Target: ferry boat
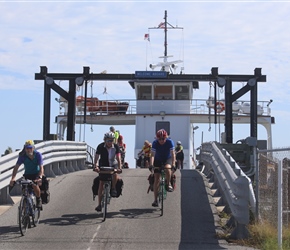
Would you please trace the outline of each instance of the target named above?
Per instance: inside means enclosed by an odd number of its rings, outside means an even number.
[[[137,157],[139,151],[141,150],[145,140],[154,141],[153,136],[157,130],[164,128],[174,142],[181,141],[183,146],[184,156],[184,169],[191,169],[196,167],[195,163],[194,132],[198,124],[206,124],[213,121],[216,114],[220,116],[222,122],[225,121],[225,100],[216,100],[211,96],[207,99],[193,99],[193,92],[199,88],[199,82],[193,79],[184,78],[182,72],[176,74],[176,77],[167,77],[173,75],[178,65],[183,60],[178,60],[170,61],[167,52],[167,30],[178,28],[173,26],[167,22],[167,11],[165,11],[164,21],[158,26],[153,28],[158,29],[164,32],[164,54],[161,58],[164,60],[156,64],[149,64],[150,70],[140,71],[135,71],[135,78],[129,81],[130,85],[135,92],[136,100],[123,100],[121,101],[109,100],[104,101],[97,98],[87,98],[86,107],[83,95],[76,98],[76,112],[75,120],[76,124],[83,124],[83,112],[88,114],[86,124],[111,125],[135,125],[135,144],[134,155]],[[267,141],[268,148],[272,148],[272,138],[271,125],[273,121],[269,104],[266,100],[258,103],[257,123],[262,125],[266,128],[268,136]],[[250,124],[250,106],[249,101],[242,101],[238,100],[232,103],[233,119],[233,123]],[[57,126],[57,138],[63,140],[67,122],[67,104],[65,99],[61,99],[60,104],[63,109],[61,114],[56,118]],[[147,33],[144,38],[148,38]]]

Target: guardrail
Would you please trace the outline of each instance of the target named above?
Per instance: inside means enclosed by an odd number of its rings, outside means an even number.
[[[87,144],[84,142],[62,141],[47,141],[39,143],[35,145],[36,150],[43,154],[44,168],[44,174],[48,177],[53,177],[71,172],[83,170],[87,168],[85,164],[87,157]],[[0,205],[7,204],[13,204],[13,201],[10,196],[9,191],[9,185],[13,169],[16,163],[19,153],[19,151],[0,157]],[[22,164],[19,168],[15,179],[20,179],[24,173],[24,165]]]
[[[210,142],[202,144],[200,155],[200,159],[205,165],[206,170],[209,174],[213,170],[214,174],[213,178],[219,189],[225,199],[233,217],[229,220],[234,220],[233,226],[235,227],[230,237],[237,238],[247,238],[248,234],[246,227],[249,223],[249,207],[254,214],[255,212],[256,202],[251,180],[247,177],[227,151],[220,148],[216,142]]]

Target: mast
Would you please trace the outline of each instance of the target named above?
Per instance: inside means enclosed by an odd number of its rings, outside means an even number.
[[[183,62],[180,60],[169,62],[167,60],[168,57],[172,57],[173,56],[168,56],[167,49],[168,44],[167,41],[167,35],[168,29],[183,29],[182,27],[178,27],[178,26],[175,27],[168,22],[167,19],[167,10],[165,10],[164,18],[164,22],[162,22],[157,26],[159,27],[152,27],[147,29],[164,29],[164,56],[159,57],[162,58],[163,58],[163,62],[159,63],[155,65],[151,64],[149,65],[152,70],[154,70],[156,66],[157,67],[161,67],[161,71],[170,71],[172,66],[176,68],[178,63]]]
[[[165,14],[164,18],[165,22],[164,35],[165,33],[164,44],[164,58],[167,58],[167,10],[165,10]]]

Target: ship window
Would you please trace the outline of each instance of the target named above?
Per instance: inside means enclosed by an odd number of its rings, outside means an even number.
[[[155,86],[154,91],[154,99],[161,100],[171,100],[173,96],[172,91],[172,86]]]
[[[138,100],[150,100],[152,99],[151,95],[152,97],[151,92],[151,86],[139,86],[138,89]]]
[[[189,100],[189,87],[187,86],[175,86],[175,99],[178,100]]]
[[[170,135],[170,122],[166,121],[167,122],[160,122],[162,121],[158,122],[160,121],[156,122],[156,132],[161,129],[167,130],[165,131],[169,134],[167,135]]]

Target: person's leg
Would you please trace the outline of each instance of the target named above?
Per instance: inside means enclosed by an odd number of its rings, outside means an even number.
[[[99,182],[98,195],[98,206],[102,205],[101,204],[103,193],[103,181],[100,180]]]
[[[169,192],[173,192],[174,189],[173,188],[171,184],[172,170],[172,166],[170,164],[166,164],[165,166],[166,176],[166,182],[168,189]]]
[[[115,173],[114,175],[113,173],[112,180],[112,189],[116,189],[116,184],[118,179],[118,175]]]
[[[177,167],[176,165],[177,169],[179,169],[181,168],[181,162],[178,158],[177,161]]]
[[[36,197],[36,198],[40,198],[41,191],[40,190],[39,186],[37,185],[33,185],[33,190]]]

